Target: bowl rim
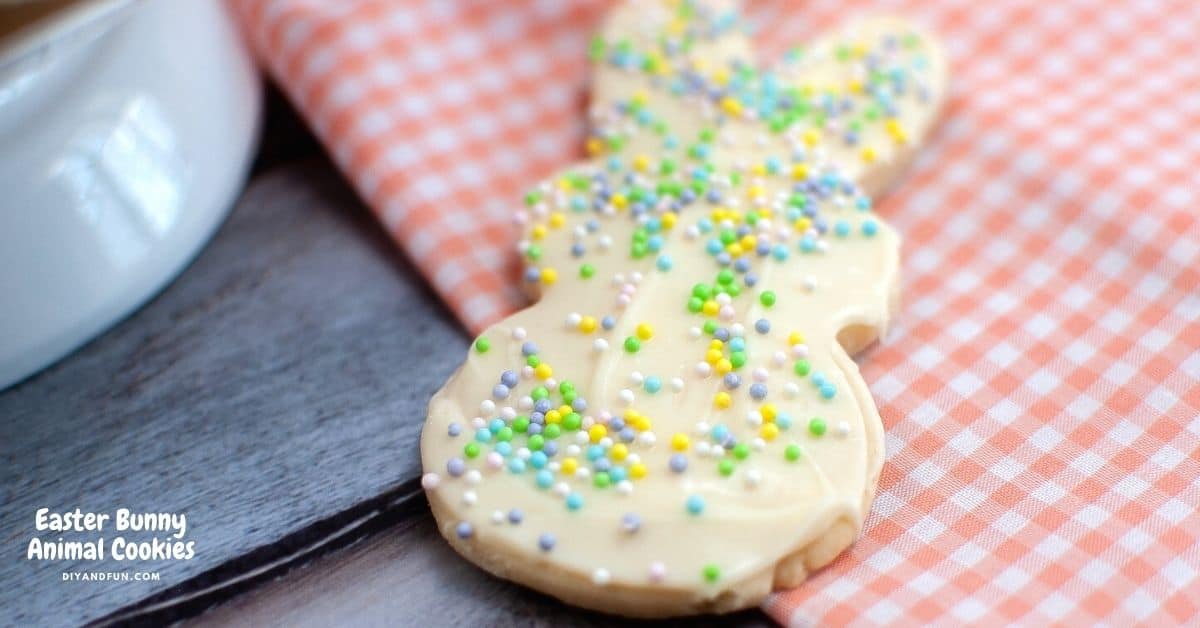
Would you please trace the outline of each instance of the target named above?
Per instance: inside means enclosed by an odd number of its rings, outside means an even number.
[[[76,0],[0,39],[0,67],[19,62],[75,35],[80,35],[81,39],[75,43],[81,43],[112,27],[115,18],[142,0]],[[99,25],[107,20],[111,23],[100,29],[90,29],[86,27]]]

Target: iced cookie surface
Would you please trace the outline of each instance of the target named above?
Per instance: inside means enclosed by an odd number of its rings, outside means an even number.
[[[849,355],[882,334],[897,298],[899,237],[872,212],[872,197],[890,182],[928,130],[943,99],[945,63],[932,40],[898,19],[862,19],[812,46],[794,49],[772,71],[757,70],[734,8],[724,3],[640,2],[618,7],[592,45],[595,73],[589,159],[531,190],[520,216],[526,283],[539,301],[482,333],[463,366],[432,400],[422,438],[423,480],[441,531],[460,553],[486,569],[578,605],[640,617],[738,609],[757,603],[774,588],[793,586],[847,548],[862,527],[882,465],[882,426],[866,387]]]

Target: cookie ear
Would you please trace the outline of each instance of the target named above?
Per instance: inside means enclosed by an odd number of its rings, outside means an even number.
[[[600,33],[592,40],[590,55],[594,64],[592,103],[627,102],[646,86],[642,81],[628,78],[634,75],[667,76],[670,63],[684,63],[703,75],[718,69],[728,69],[732,62],[755,66],[754,52],[739,13],[739,3],[733,0],[677,1],[664,0],[646,1],[624,0],[610,12]]]
[[[785,133],[820,152],[848,179],[854,180],[871,198],[880,196],[908,164],[936,120],[945,97],[948,65],[941,46],[934,37],[907,21],[892,17],[871,17],[852,21],[808,45],[793,48],[775,67],[774,74],[789,93],[800,98],[765,122],[777,132],[783,127]]]

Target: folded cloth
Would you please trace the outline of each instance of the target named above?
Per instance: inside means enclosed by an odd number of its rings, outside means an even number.
[[[903,307],[891,333],[862,363],[887,429],[887,458],[877,498],[860,542],[799,589],[770,598],[765,610],[788,624],[1184,624],[1200,619],[1200,218],[1200,3],[1120,0],[890,1],[822,0],[799,4],[775,0],[752,3],[749,15],[762,51],[774,55],[855,13],[879,9],[912,17],[943,36],[952,59],[952,91],[944,121],[902,186],[879,209],[905,238]],[[515,1],[511,2],[232,0],[261,58],[383,224],[466,326],[475,332],[522,305],[511,216],[527,186],[582,155],[588,39],[605,8],[602,2]]]

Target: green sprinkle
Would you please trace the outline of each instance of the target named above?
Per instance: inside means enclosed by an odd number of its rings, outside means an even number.
[[[486,353],[490,348],[490,341],[486,337],[480,336],[474,344],[476,351],[481,354]]]
[[[809,361],[805,359],[802,359],[795,362],[794,367],[794,372],[800,376],[807,376],[811,370],[811,365]]]
[[[513,437],[513,430],[510,426],[505,426],[498,431],[496,436],[497,442],[502,442],[511,441]]]
[[[827,425],[825,420],[819,417],[814,417],[809,422],[809,431],[814,436],[820,436],[824,435],[827,429]]]
[[[595,272],[595,268],[592,264],[588,263],[583,263],[580,267],[579,271],[580,277],[584,279],[588,279],[594,276]]]
[[[544,446],[545,438],[540,434],[535,434],[537,435],[530,436],[528,440],[528,446],[531,451],[537,451],[541,450]]]
[[[578,430],[581,425],[581,417],[577,412],[572,412],[563,418],[562,423],[563,428],[571,431]]]
[[[785,459],[791,462],[797,461],[801,456],[801,448],[796,444],[789,444],[785,449],[784,453]]]
[[[637,338],[633,336],[628,336],[624,342],[624,347],[625,351],[632,354],[638,352],[641,347],[641,341]]]
[[[541,364],[540,358],[535,354],[533,355],[529,355],[526,359],[526,364],[532,368],[535,368]]]
[[[535,261],[539,260],[542,256],[542,250],[540,246],[535,244],[531,244],[526,251],[526,256],[531,260]]]
[[[703,307],[704,300],[698,297],[693,297],[688,300],[687,308],[690,312],[695,313],[700,312]]]
[[[723,285],[727,285],[733,282],[735,278],[733,271],[726,269],[722,269],[718,274],[717,278],[719,283]]]
[[[768,307],[772,307],[776,302],[776,294],[772,291],[765,291],[760,294],[760,301],[764,306]]]
[[[467,444],[464,448],[464,454],[469,458],[476,458],[480,453],[480,447],[476,442],[472,442]]]
[[[530,421],[525,415],[519,415],[513,419],[512,429],[517,433],[525,433],[527,432]]]
[[[717,582],[720,578],[720,570],[718,566],[714,564],[708,564],[703,567],[702,575],[705,581],[711,583]]]
[[[611,485],[611,479],[609,473],[605,472],[597,472],[593,477],[594,486],[601,489],[606,488]]]
[[[718,463],[718,470],[721,475],[727,477],[733,474],[735,469],[735,464],[732,460],[724,459]]]
[[[549,396],[549,392],[547,388],[543,386],[539,386],[534,388],[531,392],[531,397],[535,400],[547,399]]]
[[[549,424],[544,427],[543,433],[544,437],[551,440],[558,438],[561,434],[561,428],[556,424]]]
[[[665,175],[669,175],[673,173],[676,169],[676,165],[674,161],[669,159],[664,159],[660,164],[660,174]]]
[[[708,335],[712,335],[718,327],[716,321],[712,320],[706,320],[702,328],[703,332]]]
[[[710,298],[713,292],[711,286],[703,283],[698,283],[693,286],[692,295],[695,297],[706,300]]]
[[[536,204],[541,198],[540,192],[536,191],[529,191],[525,196],[525,201],[526,205],[531,206]]]
[[[740,443],[735,445],[732,451],[734,457],[740,460],[744,460],[749,456],[750,450],[748,445],[744,443]]]

